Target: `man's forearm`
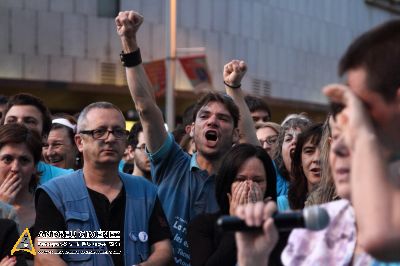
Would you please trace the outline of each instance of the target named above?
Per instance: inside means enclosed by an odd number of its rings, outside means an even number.
[[[149,258],[144,262],[139,264],[142,266],[158,266],[173,265],[172,262],[172,248],[169,240],[163,240],[153,244],[152,249],[152,253]]]
[[[239,110],[240,116],[238,127],[240,136],[240,142],[247,143],[255,145],[260,145],[260,144],[257,138],[255,129],[251,115],[248,107],[244,98],[244,94],[241,88],[241,82],[247,71],[247,67],[244,61],[236,60],[232,60],[224,66],[223,76],[225,87],[226,92],[233,100],[237,106]]]
[[[35,248],[37,252],[37,254],[34,258],[34,265],[37,266],[45,266],[49,265],[60,266],[67,266],[67,264],[59,255],[55,254],[42,254],[39,252],[41,248],[38,245],[38,240],[36,237],[35,242]],[[44,250],[45,248],[46,247],[42,247]],[[57,250],[52,250],[55,251]]]
[[[252,119],[250,111],[245,101],[243,92],[241,88],[237,89],[233,89],[225,86],[226,91],[228,95],[232,97],[239,109],[240,115],[239,124],[238,126],[240,134],[240,142],[245,143],[254,144],[252,145],[260,146],[260,142],[258,141],[253,120]]]
[[[135,104],[136,109],[139,114],[142,125],[147,147],[150,152],[154,152],[159,149],[167,137],[167,133],[164,127],[163,117],[161,111],[158,107],[155,100],[153,88],[141,63],[140,54],[134,54],[132,55],[135,59],[126,69],[126,73],[127,81],[130,93]],[[133,53],[139,49],[136,36],[138,30],[143,22],[143,18],[138,12],[132,11],[125,11],[119,13],[115,20],[116,21],[117,31],[120,37],[122,48],[124,53]]]
[[[164,122],[161,111],[157,105],[154,97],[153,88],[148,79],[142,64],[134,67],[126,68],[127,79],[130,92],[141,121],[147,147],[150,152],[155,152],[161,147],[167,137],[167,133],[164,127]]]

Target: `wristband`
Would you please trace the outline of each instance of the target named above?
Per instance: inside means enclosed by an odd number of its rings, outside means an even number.
[[[137,49],[136,51],[129,53],[125,53],[122,51],[120,55],[120,59],[124,67],[134,67],[142,63],[141,52],[140,54],[140,49]]]
[[[225,85],[226,86],[232,89],[237,89],[241,87],[241,84],[235,86],[231,85],[230,85],[224,81],[223,82]]]

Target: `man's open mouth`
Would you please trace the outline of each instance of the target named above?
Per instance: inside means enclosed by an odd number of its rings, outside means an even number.
[[[210,130],[206,132],[205,135],[206,139],[209,141],[217,141],[218,137],[217,132],[213,130]]]

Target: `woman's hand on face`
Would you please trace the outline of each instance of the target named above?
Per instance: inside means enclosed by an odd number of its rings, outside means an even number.
[[[258,184],[258,183],[252,181],[248,181],[249,190],[248,197],[248,203],[254,203],[258,201],[263,201],[263,195],[260,187]]]
[[[21,184],[21,180],[15,173],[10,171],[7,175],[4,181],[0,186],[0,201],[2,201],[9,204],[13,204],[16,196],[20,190],[22,186]]]
[[[246,181],[236,181],[232,186],[232,195],[228,193],[227,195],[229,200],[230,205],[230,209],[229,211],[230,215],[235,215],[236,207],[240,205],[246,204],[248,200],[248,196],[250,188],[248,186]]]

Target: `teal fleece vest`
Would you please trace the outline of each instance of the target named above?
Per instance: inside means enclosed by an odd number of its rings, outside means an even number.
[[[156,187],[144,178],[130,175],[118,172],[125,188],[126,194],[124,231],[124,251],[124,261],[125,265],[134,265],[147,260],[149,255],[148,236],[148,228],[149,220],[153,210],[157,194]],[[47,182],[40,186],[50,197],[58,210],[59,210],[65,219],[68,231],[99,231],[100,229],[97,217],[87,189],[85,184],[82,170],[78,170],[70,174],[58,177]],[[70,265],[113,265],[112,257],[108,254],[65,254],[61,257]]]

